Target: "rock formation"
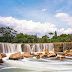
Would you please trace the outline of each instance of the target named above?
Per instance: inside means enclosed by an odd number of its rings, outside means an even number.
[[[7,57],[5,53],[1,53],[2,58],[5,57]]]
[[[2,57],[0,53],[0,63],[3,63]]]
[[[66,56],[68,52],[68,50],[66,50],[62,53],[60,54]]]
[[[33,57],[33,55],[31,55],[31,52],[24,52],[23,56],[26,57]]]
[[[15,53],[11,55],[10,55],[9,59],[14,60],[23,59],[24,57],[20,52],[16,52],[18,53]]]

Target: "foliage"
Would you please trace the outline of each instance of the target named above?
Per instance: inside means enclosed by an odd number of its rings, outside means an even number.
[[[54,33],[50,32],[49,35],[55,35],[51,38],[52,37],[48,38],[50,37],[46,35],[42,36],[42,38],[37,37],[37,35],[30,35],[21,33],[17,34],[17,33],[18,32],[13,29],[9,27],[1,27],[0,30],[0,42],[7,42],[20,43],[44,43],[57,42],[71,42],[72,40],[72,34],[62,34],[59,36],[57,36],[57,32],[55,31]]]
[[[1,34],[0,41],[3,42],[12,42],[17,32],[18,31],[16,31],[13,29],[9,27],[1,27],[0,30],[0,36]]]

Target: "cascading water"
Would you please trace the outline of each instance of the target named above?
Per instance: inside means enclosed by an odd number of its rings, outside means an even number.
[[[43,52],[45,49],[52,50],[54,49],[53,44],[54,43],[41,43],[37,44],[39,43],[32,44],[31,45],[29,44],[25,44],[21,47],[22,44],[13,43],[15,44],[9,43],[0,43],[0,53],[8,53],[21,52]]]
[[[29,44],[24,44],[22,50],[24,52],[31,52],[31,48]]]
[[[67,50],[71,51],[69,50],[72,49],[72,44],[69,42],[65,42],[67,43],[63,43],[63,51]]]
[[[54,48],[54,47],[53,43],[49,43],[49,51],[53,50]]]
[[[22,51],[25,52],[42,52],[46,49],[50,50],[50,51],[54,49],[53,43],[40,43],[38,44],[32,44],[32,46],[29,45],[31,44],[24,44],[22,48]]]
[[[22,52],[21,45],[22,44],[18,44],[6,43],[0,43],[0,53],[8,53],[19,52],[17,51]]]
[[[40,44],[33,44],[32,49],[31,51],[34,52],[40,52]]]

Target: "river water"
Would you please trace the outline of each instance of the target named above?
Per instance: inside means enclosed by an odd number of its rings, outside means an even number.
[[[24,52],[36,52],[34,53],[38,52],[42,52],[46,49],[50,50],[50,51],[54,49],[53,43],[46,43],[36,44],[38,43],[34,44],[30,45],[31,44],[22,44],[24,45],[20,44],[18,44],[14,43],[16,44],[8,43],[0,43],[0,53],[6,53],[7,55],[7,57],[3,58],[4,63],[0,65],[0,72],[72,72],[72,58],[68,59],[60,60],[51,60],[55,58],[41,59],[43,58],[37,59],[35,57],[31,58],[26,58],[19,60],[10,60],[8,59],[11,54],[12,53],[20,51],[21,53]]]
[[[72,72],[72,59],[56,60],[50,60],[53,59],[56,57],[45,59],[41,59],[43,58],[39,59],[34,58],[36,57],[30,58],[26,58],[19,60],[10,60],[8,59],[10,55],[10,53],[7,53],[7,57],[3,58],[4,63],[1,65],[0,66],[0,72]]]

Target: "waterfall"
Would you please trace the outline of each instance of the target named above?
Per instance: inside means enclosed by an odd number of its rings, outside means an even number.
[[[8,43],[0,43],[0,53],[8,53],[19,52],[17,51],[22,52],[21,45],[22,44],[18,44],[14,43],[16,44]]]
[[[31,52],[31,48],[29,44],[24,44],[24,45],[22,49],[23,52]]]
[[[65,42],[67,43],[63,43],[63,51],[68,50],[69,52],[71,48],[72,50],[72,44],[69,42]]]
[[[40,52],[40,44],[33,44],[32,49],[31,51],[34,52]]]
[[[54,50],[54,46],[53,43],[49,43],[49,51],[50,51]]]
[[[31,45],[29,44],[24,44],[22,48],[22,51],[25,52],[42,52],[46,49],[48,49],[50,51],[54,49],[53,43],[41,43],[37,44],[39,43],[35,43]]]
[[[22,44],[12,43],[14,44],[10,43],[0,43],[0,53],[8,53],[21,52],[42,52],[46,49],[48,49],[50,51],[54,49],[53,44],[54,43],[38,43],[26,44]],[[23,46],[22,47],[22,45],[23,45]]]

